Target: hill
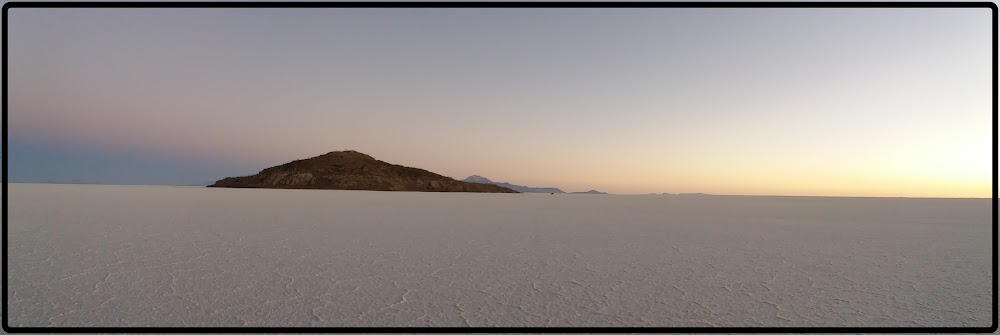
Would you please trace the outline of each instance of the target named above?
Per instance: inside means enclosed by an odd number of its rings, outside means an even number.
[[[560,189],[548,187],[532,187],[512,184],[505,182],[496,182],[484,177],[476,175],[474,175],[464,179],[464,182],[483,184],[490,184],[495,185],[525,193],[566,193]]]
[[[260,173],[250,176],[224,178],[207,187],[248,188],[305,189],[373,190],[382,191],[464,192],[497,193],[518,193],[517,191],[494,185],[463,182],[421,169],[387,163],[356,151],[337,151],[314,157],[295,161],[262,170]]]

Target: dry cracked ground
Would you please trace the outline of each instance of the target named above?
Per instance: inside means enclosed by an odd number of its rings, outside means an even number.
[[[180,187],[9,184],[9,326],[67,326],[409,326],[413,327],[678,326],[808,326],[989,326],[991,315],[991,208],[989,199],[929,199],[709,196],[628,196],[436,193],[301,190],[220,189]]]

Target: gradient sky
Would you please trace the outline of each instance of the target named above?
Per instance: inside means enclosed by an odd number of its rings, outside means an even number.
[[[206,184],[223,177],[252,174],[267,167],[336,150],[354,149],[391,163],[418,167],[459,179],[476,174],[521,185],[558,187],[568,191],[600,190],[614,193],[689,192],[744,194],[948,197],[991,197],[991,11],[981,9],[16,9],[9,12],[9,176],[13,182],[78,182],[148,184]]]

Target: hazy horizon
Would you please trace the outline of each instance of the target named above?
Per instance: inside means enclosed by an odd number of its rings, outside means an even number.
[[[382,161],[423,169],[460,180],[474,174],[513,184],[575,191],[598,190],[616,194],[699,193],[734,195],[779,195],[982,198],[992,196],[991,18],[989,9],[247,9],[12,9],[9,13],[7,173],[11,182],[81,182],[107,184],[197,185],[227,177],[253,174],[269,167],[338,150],[358,150]]]

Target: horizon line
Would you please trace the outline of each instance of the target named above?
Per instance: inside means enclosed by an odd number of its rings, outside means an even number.
[[[701,196],[720,197],[727,197],[731,196],[740,197],[804,197],[827,198],[882,198],[905,199],[977,199],[990,200],[996,198],[990,197],[957,197],[913,196],[872,196],[850,195],[793,195],[771,194],[718,194],[693,192],[673,193],[661,192],[663,193],[617,193],[595,194],[577,194],[584,195],[602,196],[606,195],[615,196],[670,196],[693,197]],[[125,183],[55,182],[24,182],[10,181],[3,186],[11,184],[34,185],[80,185],[103,186],[152,186],[175,187],[198,187],[209,188],[208,185],[180,184],[133,184]],[[310,189],[306,188],[302,189],[262,188],[252,188],[256,189],[306,190],[358,191],[378,191],[380,190],[359,190],[337,189]],[[379,191],[382,192],[438,193],[470,193],[468,192],[434,192],[414,191]],[[516,193],[497,193],[500,194],[536,194],[543,195],[547,193],[554,194],[549,192],[520,192]],[[562,194],[575,194],[572,192],[563,192]]]

